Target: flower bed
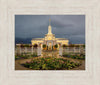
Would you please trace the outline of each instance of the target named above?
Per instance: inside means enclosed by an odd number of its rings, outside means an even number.
[[[49,57],[45,57],[39,58],[41,57],[37,58],[36,58],[29,62],[27,62],[24,64],[26,68],[27,67],[35,70],[64,70],[68,69],[68,70],[79,66],[82,64],[78,63],[75,63],[63,58]]]

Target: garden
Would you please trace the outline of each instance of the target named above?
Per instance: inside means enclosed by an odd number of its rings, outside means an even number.
[[[82,64],[78,62],[73,62],[69,60],[65,59],[67,58],[60,57],[62,58],[52,57],[38,57],[36,58],[35,58],[32,60],[28,62],[28,60],[24,65],[25,67],[35,70],[69,70],[73,68],[78,67]]]

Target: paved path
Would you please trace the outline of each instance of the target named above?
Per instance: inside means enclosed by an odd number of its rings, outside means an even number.
[[[25,59],[15,60],[15,70],[32,70],[32,69],[24,67],[22,64],[26,63],[26,61],[30,61],[34,58],[29,58],[31,59]],[[81,62],[83,64],[81,66],[71,69],[72,70],[85,70],[85,60],[79,60],[70,58],[66,58],[69,60],[75,62]]]
[[[27,62],[25,61],[30,61],[34,58],[29,58],[31,59],[23,59],[15,60],[15,70],[33,70],[28,68],[27,68],[22,65],[23,64]]]

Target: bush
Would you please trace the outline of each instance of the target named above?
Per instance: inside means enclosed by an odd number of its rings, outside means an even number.
[[[24,54],[15,56],[15,60],[20,59],[27,59],[31,57],[37,57],[37,53],[32,53],[34,54],[31,54],[27,55],[29,54]]]
[[[76,55],[72,55],[70,54],[65,53],[64,52],[63,57],[69,57],[75,59],[79,59],[84,60],[85,59],[85,55],[82,54],[78,55],[74,54]]]
[[[37,48],[39,46],[36,44],[34,44],[34,48]]]
[[[53,47],[58,48],[58,45],[57,44]]]
[[[26,59],[30,56],[24,55],[18,55],[20,56],[15,56],[15,60],[20,59]]]
[[[30,47],[30,45],[29,44],[25,44],[24,47]]]
[[[80,65],[80,63],[75,63],[63,58],[49,57],[45,57],[39,58],[41,57],[37,58],[36,58],[29,62],[27,62],[25,63],[25,67],[26,67],[36,70],[58,70],[71,69]]]
[[[43,48],[46,48],[46,44],[43,44]]]
[[[18,56],[15,56],[15,60],[19,59],[18,58]]]
[[[21,47],[30,47],[30,44],[21,44]]]
[[[63,47],[67,47],[68,46],[64,44]]]

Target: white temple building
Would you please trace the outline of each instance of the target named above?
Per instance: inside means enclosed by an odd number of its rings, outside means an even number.
[[[46,36],[43,38],[34,38],[31,40],[31,44],[34,45],[36,44],[42,48],[44,44],[49,47],[48,48],[48,49],[52,49],[52,45],[53,46],[57,44],[58,46],[58,50],[60,46],[64,45],[68,45],[69,44],[69,40],[65,38],[57,38],[56,39],[55,34],[52,33],[52,28],[50,22],[50,20],[49,20],[48,33],[44,35]]]

